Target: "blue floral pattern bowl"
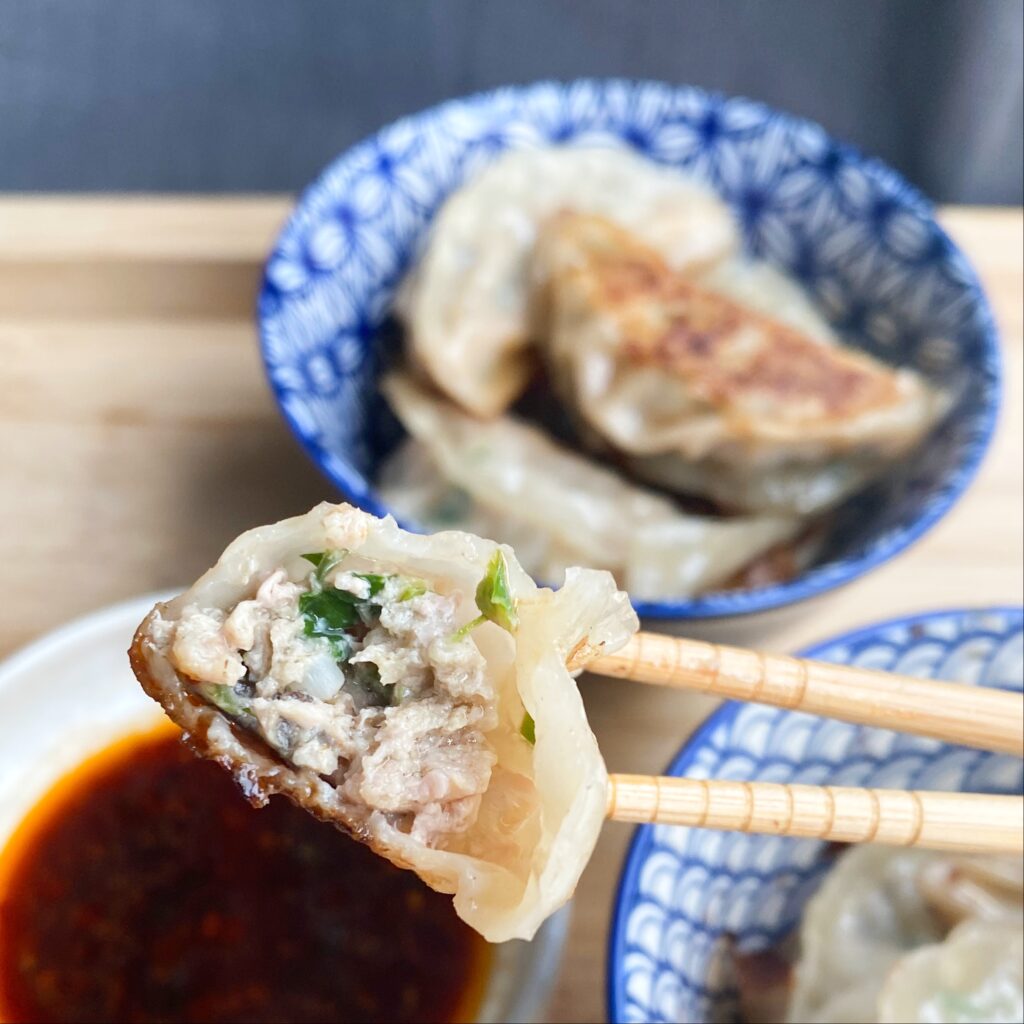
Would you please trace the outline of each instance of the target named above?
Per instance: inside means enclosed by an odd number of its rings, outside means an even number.
[[[539,84],[455,100],[392,124],[339,157],[303,195],[268,260],[258,306],[263,357],[274,394],[290,427],[313,460],[350,499],[378,515],[388,511],[374,490],[374,473],[401,433],[375,386],[390,336],[388,314],[396,287],[414,257],[432,216],[450,193],[497,154],[509,148],[559,143],[625,143],[656,161],[683,168],[711,184],[735,210],[750,252],[783,266],[803,283],[848,341],[890,362],[913,365],[955,390],[959,400],[948,420],[899,474],[844,505],[817,564],[794,581],[753,590],[637,604],[641,615],[666,618],[706,618],[762,611],[815,595],[853,579],[909,546],[944,515],[970,482],[991,436],[999,395],[999,354],[989,307],[971,266],[935,221],[930,205],[894,172],[831,138],[820,127],[743,99],[725,98],[688,87],[611,80]]]
[[[610,939],[608,967],[609,1019],[618,1022],[704,1022],[736,1019],[736,999],[725,938],[732,936],[744,951],[774,945],[796,925],[805,903],[827,870],[826,844],[814,841],[645,825],[635,832],[621,878]],[[683,777],[879,787],[1021,793],[1024,769],[1019,759],[757,705],[729,703],[712,714],[670,765],[666,774]],[[803,652],[822,660],[1021,691],[1024,680],[1024,608],[938,612],[887,622],[842,636]]]

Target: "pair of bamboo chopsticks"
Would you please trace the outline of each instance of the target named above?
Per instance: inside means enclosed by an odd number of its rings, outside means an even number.
[[[762,703],[933,738],[972,747],[1024,756],[1024,698],[1021,694],[779,656],[655,634],[639,633],[619,652],[587,661],[588,672],[690,690],[732,699]],[[610,775],[607,817],[618,821],[662,823],[849,842],[874,842],[962,851],[1018,853],[1024,851],[1024,798],[1008,796],[699,780],[652,776]]]

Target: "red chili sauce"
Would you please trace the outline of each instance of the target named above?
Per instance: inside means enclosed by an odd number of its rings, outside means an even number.
[[[264,810],[252,810],[220,767],[194,759],[166,729],[124,741],[81,766],[51,791],[21,826],[0,858],[0,1019],[5,1021],[144,1022],[363,1022],[452,1021],[470,1018],[478,1007],[489,964],[488,944],[456,917],[449,897],[429,890],[412,872],[399,870],[364,847],[276,796]]]

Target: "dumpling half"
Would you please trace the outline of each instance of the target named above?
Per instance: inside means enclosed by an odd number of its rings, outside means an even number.
[[[381,495],[399,515],[428,529],[463,528],[512,543],[525,567],[540,579],[559,579],[567,567],[580,564],[612,571],[620,584],[637,600],[684,599],[722,585],[764,552],[796,537],[802,526],[796,517],[772,516],[721,519],[685,514],[669,500],[630,483],[620,476],[548,438],[540,429],[511,416],[484,421],[470,417],[403,374],[388,377],[382,387],[399,419],[414,438],[386,465],[378,482]]]
[[[226,766],[256,806],[279,792],[322,819],[341,827],[401,867],[412,868],[433,888],[454,894],[456,912],[490,941],[531,937],[544,919],[570,897],[596,841],[605,814],[607,774],[566,660],[581,664],[599,651],[619,648],[639,625],[630,605],[607,573],[573,569],[558,593],[536,587],[509,550],[467,534],[414,535],[348,506],[323,504],[304,515],[246,533],[229,546],[218,562],[186,594],[155,608],[138,629],[130,656],[141,684],[183,730],[191,749]]]
[[[423,254],[400,290],[397,307],[405,326],[412,361],[451,399],[479,417],[501,414],[524,389],[533,365],[529,317],[531,252],[542,222],[565,207],[602,214],[634,231],[675,267],[706,266],[738,247],[738,234],[728,208],[710,189],[677,170],[659,165],[623,147],[552,146],[506,152],[456,191],[442,207],[431,226]]]
[[[571,404],[590,433],[630,457],[630,464],[643,476],[675,489],[705,495],[734,510],[810,513],[833,505],[916,445],[944,411],[946,400],[912,371],[894,368],[840,344],[793,284],[764,264],[723,263],[699,276],[674,272],[657,252],[611,221],[595,216],[564,212],[546,223],[535,250],[538,320],[545,325],[546,352],[560,393]]]

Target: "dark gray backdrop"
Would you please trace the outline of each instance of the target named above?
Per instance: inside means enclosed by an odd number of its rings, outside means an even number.
[[[505,83],[593,75],[644,77],[686,82],[758,98],[819,121],[834,133],[889,161],[938,200],[1022,202],[1022,0],[333,0],[0,0],[0,190],[291,190],[302,186],[336,153],[386,121],[447,97]]]

